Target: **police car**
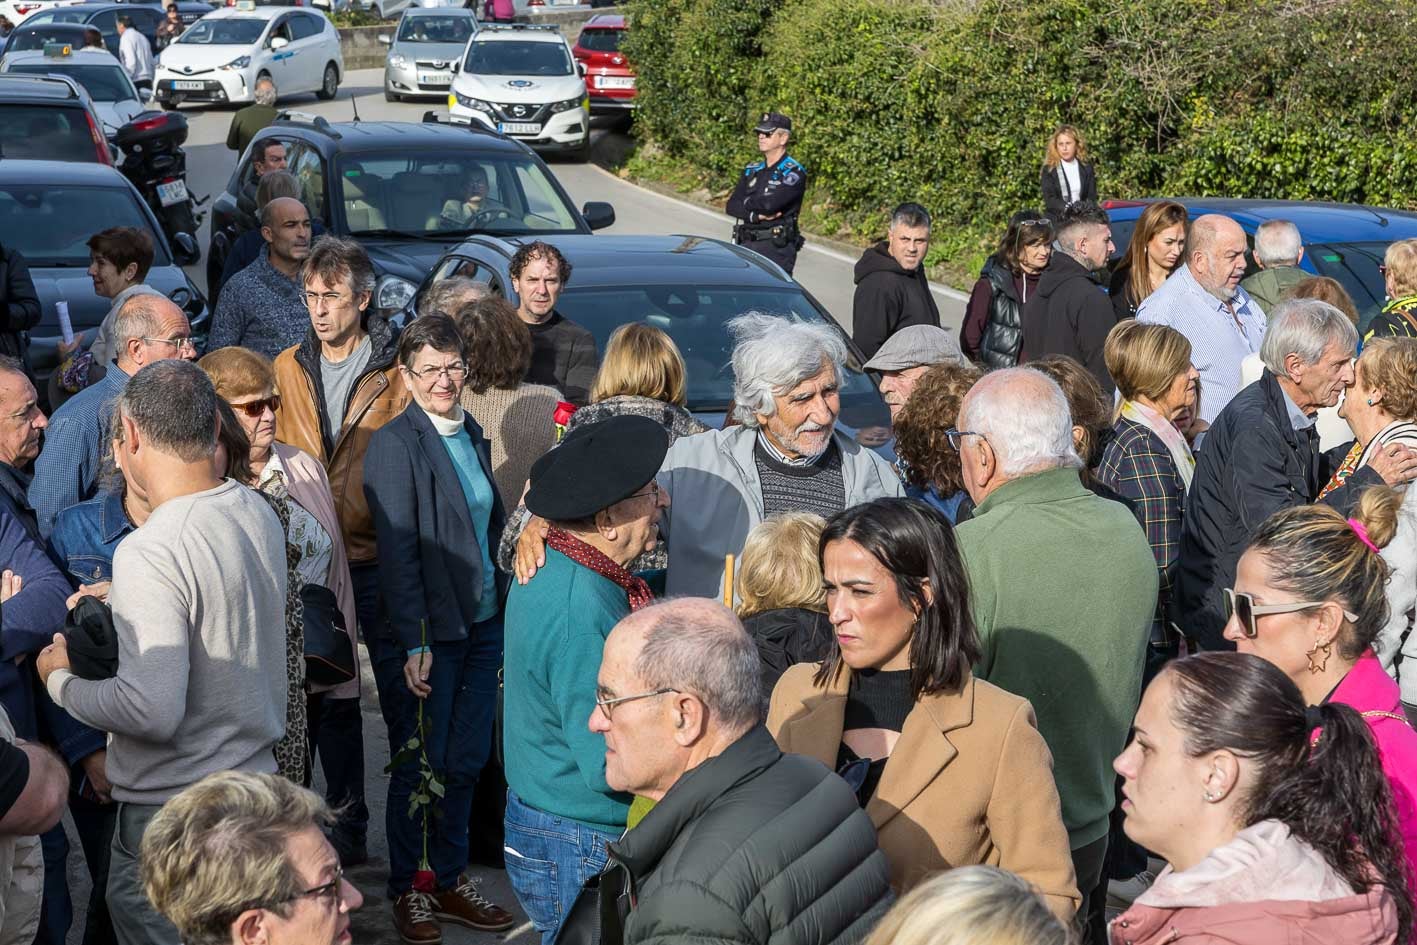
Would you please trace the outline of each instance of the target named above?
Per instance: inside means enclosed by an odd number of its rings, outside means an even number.
[[[477,122],[542,151],[572,151],[583,160],[588,157],[590,140],[589,103],[585,82],[567,43],[554,26],[502,25],[484,25],[468,42],[460,71],[454,80],[448,101],[451,121],[463,123]]]
[[[116,58],[104,49],[90,48],[75,49],[68,43],[48,43],[43,49],[8,53],[0,61],[0,72],[26,74],[63,75],[75,80],[87,91],[106,135],[111,136],[143,109],[141,98],[128,75]]]
[[[197,21],[159,55],[155,78],[155,97],[167,109],[183,103],[252,102],[256,80],[270,76],[282,96],[313,91],[322,99],[334,99],[344,71],[339,37],[332,23],[320,12],[292,7],[258,6],[251,0],[240,0],[236,7],[218,9]]]

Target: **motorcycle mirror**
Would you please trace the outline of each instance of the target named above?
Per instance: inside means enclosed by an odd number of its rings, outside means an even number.
[[[200,252],[195,240],[192,235],[185,232],[178,232],[172,237],[177,248],[174,254],[177,258],[178,263],[183,266],[195,264],[200,258]]]

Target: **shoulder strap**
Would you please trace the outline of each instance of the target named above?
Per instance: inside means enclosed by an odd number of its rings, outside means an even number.
[[[1393,311],[1407,324],[1409,330],[1409,334],[1413,336],[1417,336],[1417,318],[1410,309],[1402,309]]]

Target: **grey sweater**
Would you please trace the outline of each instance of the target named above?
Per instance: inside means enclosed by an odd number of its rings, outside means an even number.
[[[301,342],[310,329],[310,316],[303,299],[303,290],[298,280],[287,277],[270,264],[268,246],[262,248],[257,259],[234,275],[222,289],[211,323],[206,350],[213,351],[226,346],[239,345],[273,358],[282,351]]]
[[[229,479],[217,488],[164,502],[142,527],[121,543],[114,557],[111,602],[119,650],[118,675],[106,680],[84,680],[63,669],[50,675],[47,689],[56,702],[83,723],[111,733],[106,769],[116,800],[141,804],[160,804],[209,773],[230,769],[274,773],[273,747],[285,728],[286,680],[285,602],[286,592],[285,538],[276,514],[258,494]]]

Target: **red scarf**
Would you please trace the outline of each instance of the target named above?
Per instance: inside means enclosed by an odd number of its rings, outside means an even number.
[[[652,604],[653,596],[648,584],[641,578],[633,574],[592,546],[558,528],[553,527],[548,530],[547,545],[579,564],[610,580],[625,589],[632,612]]]

